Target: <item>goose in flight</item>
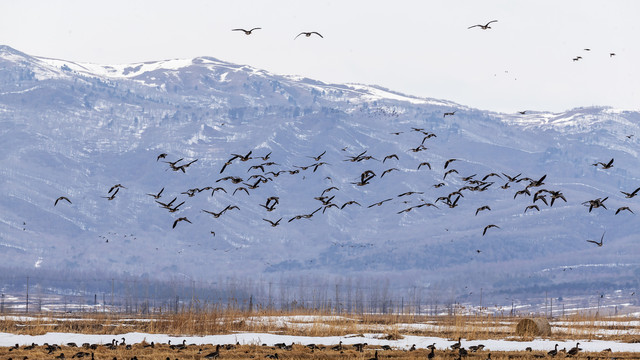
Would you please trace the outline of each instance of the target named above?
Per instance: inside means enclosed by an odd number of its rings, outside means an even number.
[[[467,28],[470,29],[475,27],[479,27],[483,30],[491,29],[490,24],[499,21],[497,20],[493,20],[491,21],[490,21],[484,25],[480,24],[474,25]]]
[[[475,214],[477,217],[478,212],[485,210],[491,210],[491,208],[487,205],[483,206],[482,206],[477,209]]]
[[[164,186],[157,194],[153,194],[149,193],[147,195],[151,196],[155,199],[159,199],[160,198],[163,191],[164,191]]]
[[[157,161],[159,161],[161,159],[167,158],[165,157],[169,154],[165,153],[162,153],[157,156]]]
[[[451,162],[457,161],[457,159],[450,159],[446,161],[444,165],[444,169],[448,169],[447,168]]]
[[[383,164],[387,159],[396,158],[394,159],[399,160],[398,156],[395,154],[392,154],[385,156],[383,160]]]
[[[638,188],[633,191],[634,192],[629,193],[621,191],[620,192],[625,195],[626,198],[631,198],[635,197],[640,189],[640,188]]]
[[[116,188],[115,192],[110,196],[103,196],[103,198],[105,198],[110,201],[115,199],[115,197],[119,190],[119,188]]]
[[[418,170],[423,166],[427,166],[431,171],[431,166],[429,162],[423,162],[418,165]]]
[[[178,222],[185,221],[189,223],[191,223],[188,218],[184,217],[179,217],[181,218],[176,219],[173,224],[172,228],[175,228],[178,223]]]
[[[384,175],[390,172],[396,170],[394,171],[399,171],[399,169],[395,168],[392,168],[388,169],[382,172],[384,173],[381,174],[381,178],[385,176]]]
[[[54,203],[54,205],[55,207],[60,200],[65,200],[71,204],[73,203],[68,199],[68,198],[64,196],[61,196],[57,198]]]
[[[593,164],[591,165],[596,167],[600,165],[601,167],[601,169],[608,169],[613,167],[614,158],[612,158],[609,162],[605,164],[606,163],[601,162],[597,162]]]
[[[483,232],[483,236],[484,236],[489,228],[493,228],[494,227],[499,229],[500,227],[494,224],[489,224],[491,225],[487,225],[484,229]]]
[[[634,213],[629,207],[625,206],[618,208],[615,213],[616,216],[619,212],[620,212],[625,210],[630,212],[633,213]]]
[[[279,225],[279,224],[282,219],[283,218],[281,218],[274,222],[274,221],[268,219],[264,219],[263,217],[263,220],[271,224],[272,227],[275,227]]]
[[[526,207],[524,212],[526,213],[529,210],[536,209],[534,210],[540,211],[539,207],[536,205],[530,205]]]
[[[254,30],[262,29],[260,27],[256,27],[249,30],[243,29],[242,28],[232,29],[232,31],[241,31],[245,33],[245,35],[251,35]]]
[[[213,215],[214,218],[218,218],[227,210],[225,207],[225,209],[219,212],[220,213],[215,213],[215,212],[202,209],[202,212],[209,213],[207,214]]]
[[[443,117],[450,116],[452,116],[456,114],[454,113],[458,110],[451,112],[444,112]]]
[[[124,186],[120,184],[115,184],[117,185],[112,186],[108,192],[109,193],[110,193],[114,190],[119,188],[123,188],[126,189],[126,187],[124,187]]]
[[[341,206],[340,208],[341,210],[345,208],[347,206],[353,204],[360,206],[362,206],[356,201],[350,200],[352,201],[348,201]]]
[[[390,201],[393,199],[391,198],[387,199],[381,201],[368,206],[368,208],[370,208],[376,206],[380,206],[384,203],[388,201]]]
[[[596,244],[598,247],[602,247],[603,245],[603,240],[605,233],[604,231],[603,233],[599,242],[598,242],[594,240],[585,240],[588,242]]]
[[[317,156],[306,156],[313,159],[316,161],[320,161],[320,160],[322,157],[326,152],[326,150]]]
[[[307,37],[311,37],[312,34],[315,34],[322,38],[324,37],[319,33],[314,31],[311,32],[302,32],[297,35],[294,39],[294,40],[298,38],[301,35],[305,35]]]

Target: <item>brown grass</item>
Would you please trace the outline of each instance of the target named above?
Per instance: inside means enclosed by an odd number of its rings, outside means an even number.
[[[119,334],[137,332],[186,336],[225,334],[236,332],[260,332],[301,336],[342,336],[350,334],[377,333],[385,335],[392,339],[399,339],[406,335],[444,337],[455,341],[460,337],[468,340],[499,339],[511,338],[525,340],[531,339],[515,337],[515,327],[520,318],[485,315],[464,315],[438,317],[407,315],[375,315],[371,314],[335,316],[330,313],[312,312],[295,312],[255,311],[251,313],[230,310],[199,312],[187,311],[174,314],[139,315],[100,313],[83,313],[63,314],[57,313],[18,315],[13,321],[11,317],[0,317],[0,332],[19,334],[40,335],[49,332],[62,332],[96,334]],[[552,335],[548,337],[555,340],[612,340],[638,343],[640,328],[629,325],[627,318],[598,318],[586,316],[572,316],[560,320],[564,324],[559,324],[557,319],[552,322]],[[311,320],[296,318],[296,315],[313,316]],[[610,334],[603,331],[615,331]]]

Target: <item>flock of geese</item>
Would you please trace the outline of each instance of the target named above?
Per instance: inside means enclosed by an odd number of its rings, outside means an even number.
[[[305,213],[276,218],[270,216],[280,205],[280,198],[278,194],[270,194],[263,203],[258,204],[265,212],[262,220],[270,227],[282,226],[283,220],[287,223],[320,216],[328,211],[343,210],[348,207],[382,207],[393,200],[397,200],[409,205],[394,212],[400,216],[420,208],[457,208],[469,192],[480,193],[498,187],[505,190],[518,186],[512,198],[530,197],[532,202],[524,207],[523,212],[541,211],[541,206],[552,207],[560,200],[568,202],[561,190],[544,187],[546,175],[534,178],[524,176],[493,172],[485,175],[474,175],[461,176],[455,164],[464,160],[453,158],[444,161],[442,181],[432,185],[436,189],[454,184],[454,177],[464,184],[430,202],[423,198],[424,191],[412,191],[399,194],[394,198],[376,199],[365,205],[353,199],[347,199],[341,203],[337,202],[335,193],[341,190],[336,186],[330,186],[313,198],[318,201],[317,207]],[[194,224],[186,215],[182,215],[182,207],[188,199],[177,200],[182,195],[190,198],[208,192],[212,197],[224,193],[231,196],[251,195],[264,184],[275,181],[284,174],[291,176],[317,173],[320,168],[332,165],[322,160],[327,151],[306,157],[313,159],[314,163],[304,166],[294,166],[294,168],[277,168],[279,164],[270,160],[271,152],[257,157],[252,150],[241,154],[232,153],[227,161],[223,163],[219,172],[221,177],[212,184],[199,188],[186,189],[166,200],[164,187],[157,192],[147,193],[159,207],[173,214],[180,213],[172,221],[171,228],[175,229],[183,224]],[[400,167],[391,166],[383,169],[372,168],[362,172],[349,183],[357,188],[366,187],[396,172],[404,172]],[[386,154],[379,160],[365,150],[356,155],[347,156],[343,161],[357,163],[378,162],[385,165],[398,162],[402,155],[394,154]],[[167,161],[168,153],[162,153],[156,156],[156,162],[162,161],[167,164],[169,169],[175,172],[186,174],[188,169],[196,163],[198,159],[186,160],[182,158]],[[425,144],[437,135],[422,128],[412,128],[410,132],[418,133],[422,138],[419,144],[406,151],[416,154],[429,150]],[[201,209],[202,213],[208,214],[217,219],[233,210],[241,210],[237,204],[230,204],[222,209]],[[590,212],[594,209],[600,208],[607,209],[605,203],[608,197],[584,201],[583,205],[587,206]],[[120,190],[127,188],[120,184],[115,184],[102,198],[112,202],[121,194]],[[237,173],[226,176],[221,176],[227,169],[246,163],[251,165],[241,170],[250,176],[242,176]],[[481,230],[482,237],[501,229],[499,225],[491,223],[485,225]],[[422,161],[415,165],[418,171],[431,171],[437,165],[427,161]],[[474,24],[467,29],[478,28],[482,30],[489,30],[499,20],[491,20],[484,24]],[[606,162],[597,162],[593,165],[603,170],[612,169],[614,158]],[[493,209],[488,203],[477,208],[472,215],[479,216]],[[237,28],[231,30],[250,35],[263,28],[254,27],[249,29]],[[70,206],[73,202],[66,194],[55,199],[54,207],[65,201]],[[296,34],[294,40],[301,36],[310,37],[314,35],[324,38],[317,30]],[[628,199],[636,196],[640,188],[630,192],[622,192]],[[630,207],[624,206],[616,209],[616,215],[624,211],[633,213]],[[456,110],[443,112],[443,118],[456,116]],[[602,247],[604,232],[599,242],[588,240]],[[400,135],[406,131],[399,131],[391,134]],[[215,230],[209,232],[215,237]],[[519,111],[523,116],[527,111]]]
[[[421,208],[450,209],[458,207],[469,193],[480,193],[493,189],[497,191],[507,191],[514,188],[513,199],[530,198],[531,202],[524,207],[523,212],[540,211],[542,206],[550,208],[560,201],[566,203],[567,199],[561,190],[546,187],[547,175],[532,177],[493,172],[482,175],[460,175],[456,165],[464,163],[464,159],[450,158],[441,164],[442,181],[432,184],[433,189],[450,189],[432,201],[425,200],[425,191],[406,191],[384,199],[373,199],[368,203],[348,198],[341,201],[335,197],[340,193],[341,188],[333,184],[315,194],[309,189],[309,193],[318,204],[307,212],[293,215],[273,217],[281,205],[280,194],[257,192],[265,184],[276,182],[282,176],[321,176],[320,168],[332,165],[325,161],[326,150],[318,154],[310,154],[305,157],[314,161],[308,165],[285,168],[272,159],[272,152],[256,155],[257,149],[241,153],[230,153],[228,159],[221,164],[217,179],[207,186],[187,189],[168,197],[164,187],[157,191],[146,193],[160,208],[177,215],[172,221],[170,228],[174,229],[184,224],[193,224],[182,208],[190,198],[203,195],[217,197],[223,194],[228,200],[242,195],[256,197],[256,206],[263,208],[263,220],[265,225],[273,228],[296,221],[307,220],[324,215],[330,211],[341,211],[353,207],[365,209],[385,207],[391,202],[407,205],[394,212],[400,216]],[[343,162],[362,164],[370,168],[353,177],[351,182],[341,182],[352,189],[366,188],[375,182],[387,181],[385,176],[410,170],[397,167],[402,154],[387,154],[377,157],[365,150],[353,155],[344,155]],[[419,144],[408,149],[408,153],[418,153],[414,159],[427,150],[428,143],[438,135],[422,128],[413,128],[390,133],[395,136],[412,134]],[[186,160],[182,158],[169,161],[167,152],[156,156],[156,162],[168,164],[166,170],[186,174],[188,169],[197,163],[198,159]],[[201,208],[200,212],[208,215],[217,220],[232,211],[240,211],[239,204],[229,204],[221,209]],[[588,200],[582,203],[590,211],[601,208],[606,210],[606,197]],[[128,188],[119,183],[110,187],[103,198],[111,202],[122,194],[119,190]],[[432,161],[424,161],[417,159],[415,166],[417,172],[428,172],[437,169],[437,164]],[[476,208],[469,216],[479,217],[493,210],[490,203]],[[614,167],[614,158],[607,161],[599,161],[592,164],[605,172]],[[485,236],[502,228],[498,224],[490,223],[481,228],[481,235]],[[64,202],[71,206],[72,200],[64,194],[55,200],[54,207]],[[626,198],[634,198],[640,191],[640,187],[630,192],[620,191]],[[627,205],[616,209],[616,216],[624,211],[634,213]],[[599,241],[586,240],[599,246],[603,246],[604,232]],[[445,116],[455,116],[455,111],[445,112]],[[326,181],[333,183],[334,179],[325,176]],[[456,183],[462,185],[450,190]],[[215,228],[209,232],[215,237]]]
[[[168,354],[166,359],[182,357],[196,359],[205,359],[209,360],[227,357],[225,352],[236,351],[243,353],[246,357],[255,358],[257,353],[266,354],[262,358],[273,359],[279,359],[278,350],[282,354],[297,350],[296,357],[304,355],[327,356],[329,351],[371,360],[379,360],[379,352],[389,352],[393,354],[385,357],[397,357],[399,352],[418,352],[415,343],[408,349],[399,349],[386,345],[370,345],[366,343],[358,343],[347,345],[340,341],[337,345],[297,344],[276,343],[272,345],[263,344],[257,348],[251,345],[251,350],[237,342],[233,344],[187,344],[186,339],[177,344],[171,344],[170,340],[166,343],[145,342],[134,344],[127,344],[125,338],[121,338],[121,342],[115,339],[106,344],[85,343],[80,346],[73,342],[61,345],[45,343],[41,346],[34,343],[22,347],[18,344],[8,348],[8,354],[14,354],[22,360],[28,360],[30,355],[40,359],[42,353],[46,357],[52,357],[57,360],[74,359],[88,359],[95,360],[95,352],[99,352],[101,357],[109,357],[113,360],[138,360],[137,355],[148,356],[150,352],[164,352]],[[435,343],[426,346],[426,358],[430,360],[436,357],[443,358],[460,359],[469,357],[473,353],[479,354],[485,351],[485,344],[470,345],[466,348],[462,346],[460,337],[458,341],[443,349],[436,349]],[[550,351],[534,351],[530,346],[523,349],[534,358],[554,358],[562,353],[566,357],[576,357],[582,350],[578,341],[575,346],[568,350],[564,349],[558,349],[558,343]],[[367,359],[361,355],[365,350],[374,351],[373,357]],[[612,349],[608,348],[601,351],[601,353],[611,353]],[[487,352],[485,360],[491,360],[491,352]],[[237,354],[230,354],[230,358],[237,358]],[[74,354],[68,357],[65,352]],[[286,353],[285,358],[292,357]]]

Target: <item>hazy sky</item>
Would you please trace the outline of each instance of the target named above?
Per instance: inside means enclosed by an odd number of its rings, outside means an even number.
[[[445,99],[481,109],[509,112],[526,109],[560,111],[580,106],[604,105],[627,109],[640,109],[640,1],[550,0],[497,0],[381,1],[375,0],[339,1],[267,0],[217,1],[193,0],[172,1],[158,0],[151,1],[22,0],[0,2],[0,42],[32,55],[84,62],[108,64],[209,56],[234,63],[245,64],[280,74],[300,75],[326,82],[375,84],[412,95]],[[293,38],[302,31],[319,31],[325,38]],[[262,27],[250,36],[230,29]],[[466,28],[497,19],[490,29]],[[576,63],[571,59],[582,56]]]

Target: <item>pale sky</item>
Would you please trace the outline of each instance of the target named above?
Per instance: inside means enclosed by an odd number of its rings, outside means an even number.
[[[411,95],[449,100],[475,108],[504,112],[523,110],[563,111],[574,107],[598,105],[640,110],[640,1],[625,0],[444,0],[401,1],[356,0],[350,1],[259,0],[225,1],[186,0],[179,1],[157,0],[151,1],[21,0],[0,2],[0,43],[32,55],[103,64],[114,64],[204,56],[263,69],[278,74],[303,76],[330,83],[357,83],[377,85]],[[293,38],[302,31],[318,31],[324,38]],[[260,27],[250,37],[230,29]],[[498,19],[488,30],[467,27]]]

